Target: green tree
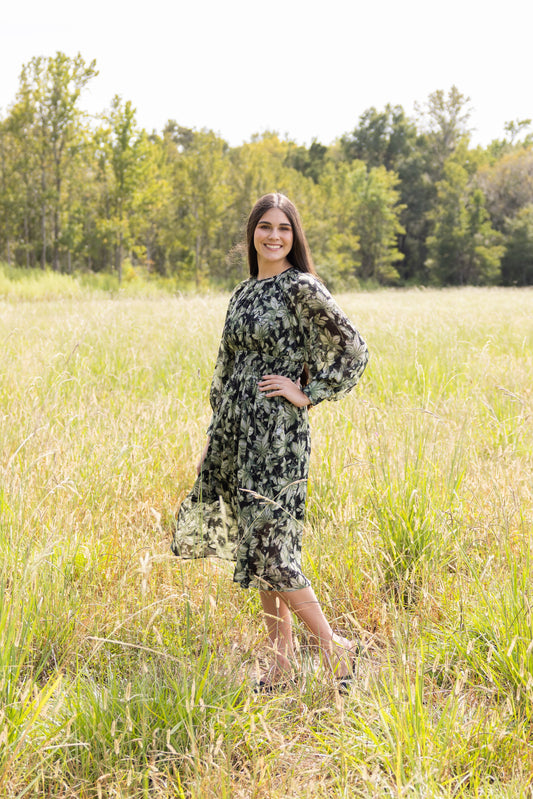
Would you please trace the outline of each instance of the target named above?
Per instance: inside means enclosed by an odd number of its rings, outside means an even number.
[[[139,195],[138,208],[138,213],[140,220],[138,227],[138,237],[144,251],[145,265],[149,271],[156,271],[162,274],[166,274],[166,265],[165,252],[161,235],[161,231],[165,221],[171,212],[172,190],[167,164],[164,144],[162,138],[153,134],[145,139],[144,154],[144,169],[142,189]]]
[[[2,141],[2,171],[3,179],[2,202],[3,236],[6,248],[12,236],[16,242],[14,254],[17,263],[23,263],[28,267],[35,265],[42,231],[40,168],[38,156],[33,139],[33,116],[27,104],[18,103],[11,108],[9,115],[3,122],[1,131]],[[41,259],[41,266],[46,262]]]
[[[374,107],[367,109],[359,118],[357,127],[349,134],[345,134],[340,141],[344,157],[349,161],[362,160],[370,167],[384,166],[385,168],[399,172],[404,161],[408,158],[415,144],[417,134],[415,124],[406,115],[402,107],[387,104],[384,110],[380,112]]]
[[[509,219],[506,224],[505,252],[502,261],[502,280],[505,285],[533,285],[533,203],[520,209],[513,218]]]
[[[421,105],[416,105],[420,129],[427,134],[427,147],[431,152],[435,172],[433,176],[440,178],[446,162],[462,142],[468,142],[471,132],[468,125],[471,114],[470,98],[463,95],[456,86],[452,86],[447,95],[444,91],[438,90],[430,94],[426,102]]]
[[[383,283],[395,282],[398,278],[398,273],[394,265],[402,257],[397,248],[397,236],[403,230],[399,221],[400,208],[397,188],[398,176],[382,167],[370,169],[360,160],[350,164],[330,161],[319,183],[323,193],[323,240],[328,246],[320,254],[326,265],[326,275],[331,280],[341,282],[350,274],[365,280],[373,280]]]
[[[328,147],[314,139],[308,149],[304,146],[291,145],[286,157],[285,164],[292,169],[296,170],[305,176],[310,178],[317,184],[326,164],[326,159],[328,152]]]
[[[39,163],[32,136],[32,123],[33,117],[27,104],[18,103],[11,108],[9,114],[2,127],[3,173],[4,179],[3,194],[4,228],[4,236],[15,236],[18,243],[17,254],[23,249],[23,261],[28,267],[35,265],[39,234],[39,219],[41,206],[40,177]]]
[[[130,101],[123,102],[119,96],[115,96],[112,102],[111,111],[107,120],[110,125],[110,159],[114,180],[114,189],[112,195],[113,209],[111,219],[114,236],[115,266],[119,281],[121,283],[124,247],[129,248],[132,243],[132,220],[136,190],[140,176],[139,162],[141,134],[137,129],[135,111]]]
[[[14,257],[13,244],[17,237],[19,222],[23,212],[23,198],[22,187],[15,170],[17,142],[9,128],[8,120],[0,120],[0,239],[7,263],[11,265]]]
[[[425,281],[428,277],[428,264],[432,263],[428,251],[428,245],[440,201],[436,188],[444,178],[445,165],[459,147],[467,148],[470,134],[468,125],[471,112],[468,99],[453,85],[447,94],[441,90],[431,93],[424,104],[415,106],[416,114],[417,135],[410,150],[406,153],[398,167],[401,198],[404,208],[401,219],[406,232],[399,244],[406,260],[398,267],[403,280]]]
[[[75,158],[69,162],[66,172],[67,179],[64,185],[64,194],[61,230],[61,248],[66,254],[66,268],[69,273],[78,268],[86,268],[98,270],[106,266],[101,261],[97,243],[98,239],[96,232],[101,212],[99,204],[99,186],[97,178],[97,158],[95,134],[88,126],[80,132]]]
[[[518,148],[505,154],[493,164],[481,168],[476,177],[476,182],[486,197],[486,204],[494,227],[502,232],[506,229],[507,221],[515,216],[522,208],[533,204],[533,146],[526,147],[520,146]]]
[[[64,185],[67,168],[74,157],[79,143],[81,112],[79,108],[79,99],[82,91],[91,79],[97,74],[94,61],[88,65],[79,54],[74,58],[68,57],[59,51],[53,58],[35,57],[22,69],[13,117],[19,120],[18,130],[24,132],[23,148],[36,154],[39,167],[39,194],[41,229],[41,267],[45,266],[50,238],[53,269],[59,269],[59,259],[62,213],[64,209]],[[26,166],[33,160],[29,155],[24,159]]]
[[[124,101],[118,96],[114,96],[109,112],[103,116],[103,124],[95,131],[95,149],[98,168],[97,173],[100,190],[100,210],[97,226],[97,234],[101,244],[101,253],[105,263],[109,264],[109,255],[112,254],[114,268],[121,283],[125,255],[134,255],[140,260],[144,260],[145,252],[140,233],[143,229],[144,219],[148,197],[153,191],[149,178],[150,167],[151,145],[145,131],[139,129],[136,120],[136,113],[130,101]]]
[[[405,257],[398,249],[398,237],[405,232],[400,220],[400,214],[403,209],[399,203],[400,196],[397,190],[398,176],[383,166],[370,169],[361,181],[356,181],[359,185],[358,190],[357,229],[360,239],[360,276],[364,279],[371,279],[383,284],[396,283],[400,276],[396,265]]]
[[[366,173],[366,165],[362,162],[355,162],[351,164],[344,162],[336,162],[329,160],[319,181],[320,197],[320,207],[316,209],[311,228],[308,232],[309,241],[319,273],[334,290],[341,286],[350,278],[356,277],[360,264],[360,243],[357,228],[357,217],[358,195],[355,186],[358,176]]]
[[[503,253],[502,236],[492,228],[481,190],[472,186],[467,169],[455,155],[445,165],[443,178],[437,186],[438,202],[431,216],[435,230],[428,240],[428,253],[427,266],[432,280],[443,285],[488,284],[496,282],[500,274],[500,264]]]
[[[168,176],[170,197],[166,215],[165,230],[161,237],[165,247],[170,270],[179,272],[185,280],[193,279],[197,288],[212,278],[225,281],[224,267],[228,243],[227,229],[228,221],[228,208],[232,200],[232,192],[228,180],[230,166],[227,143],[210,130],[197,131],[179,127],[176,123],[171,122],[167,125],[164,140],[165,157],[169,168]]]
[[[530,132],[525,135],[524,139],[519,142],[518,137],[525,133],[532,123],[532,118],[522,119],[523,120],[518,119],[506,122],[504,128],[507,135],[506,139],[509,143],[512,146],[519,143],[523,146],[527,146],[533,143],[533,133]]]
[[[402,107],[388,104],[382,112],[373,107],[366,110],[360,117],[356,129],[340,139],[340,150],[342,157],[349,160],[360,159],[370,167],[383,167],[396,173],[399,179],[397,187],[402,208],[399,221],[403,232],[398,233],[396,246],[401,254],[394,267],[403,281],[423,276],[426,256],[426,240],[429,230],[427,212],[432,207],[436,197],[432,160],[433,156],[427,134],[418,133],[415,122],[406,115]]]

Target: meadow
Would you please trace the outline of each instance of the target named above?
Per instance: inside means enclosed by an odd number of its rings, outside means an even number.
[[[529,797],[533,772],[532,461],[533,290],[525,289],[386,290],[339,295],[338,300],[370,344],[371,361],[359,386],[342,402],[324,403],[311,411],[313,447],[304,553],[304,567],[336,629],[357,634],[362,648],[352,689],[343,697],[316,661],[303,630],[297,627],[302,678],[283,694],[255,695],[251,687],[269,658],[257,594],[233,585],[231,564],[213,560],[181,563],[169,553],[172,518],[192,484],[209,417],[208,390],[228,297],[98,292],[66,280],[43,289],[0,282],[0,584],[0,795],[9,799],[40,796],[61,799],[162,797],[285,799],[296,797]]]

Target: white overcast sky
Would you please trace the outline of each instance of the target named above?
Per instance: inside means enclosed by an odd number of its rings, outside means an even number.
[[[381,109],[388,103],[402,105],[408,114],[414,114],[414,102],[423,103],[431,92],[456,85],[463,94],[471,97],[473,142],[484,144],[503,135],[505,121],[533,117],[533,0],[448,0],[439,3],[434,0],[235,0],[128,0],[23,0],[19,3],[6,1],[0,12],[0,114],[4,115],[16,94],[21,66],[36,55],[53,56],[58,49],[74,57],[79,51],[87,61],[96,59],[99,74],[87,89],[81,105],[94,114],[108,108],[115,93],[134,103],[140,126],[160,131],[170,117],[185,127],[213,129],[234,146],[269,128],[308,145],[314,137],[326,145],[356,126],[359,115],[371,105]]]

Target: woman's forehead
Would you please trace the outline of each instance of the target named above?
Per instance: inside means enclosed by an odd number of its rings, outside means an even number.
[[[269,208],[261,217],[258,222],[268,222],[272,224],[286,224],[291,225],[290,219],[288,217],[281,209],[277,208]]]

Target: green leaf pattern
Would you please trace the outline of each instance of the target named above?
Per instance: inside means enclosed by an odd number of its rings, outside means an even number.
[[[368,361],[367,345],[319,280],[292,267],[279,275],[261,280],[251,278],[238,285],[231,296],[210,391],[212,418],[208,429],[211,439],[202,470],[190,494],[182,502],[176,521],[172,550],[178,557],[191,558],[213,556],[235,561],[234,581],[245,587],[254,586],[263,590],[292,591],[310,585],[301,568],[301,551],[310,451],[310,435],[307,408],[298,408],[281,396],[268,399],[259,391],[257,383],[264,374],[280,374],[296,381],[307,363],[311,379],[304,390],[314,405],[325,399],[340,399],[357,383]]]

